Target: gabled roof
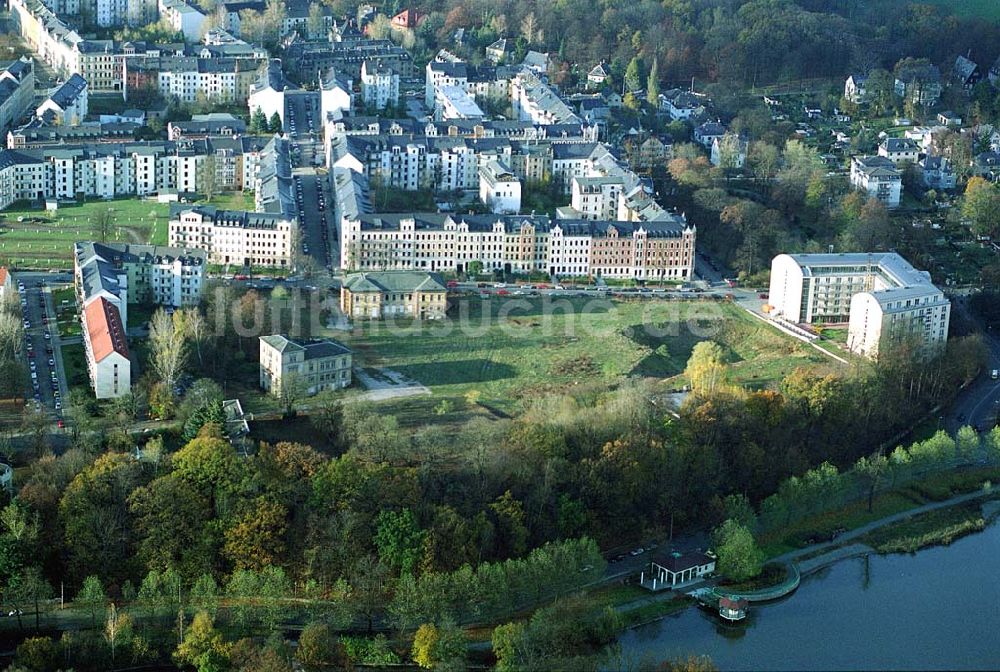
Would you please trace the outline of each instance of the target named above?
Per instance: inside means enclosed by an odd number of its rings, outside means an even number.
[[[129,355],[126,339],[125,330],[118,308],[102,296],[85,307],[84,316],[90,348],[95,362],[100,362],[113,353],[117,353],[127,359]]]
[[[0,266],[0,287],[5,286],[11,278],[11,276],[6,267]]]

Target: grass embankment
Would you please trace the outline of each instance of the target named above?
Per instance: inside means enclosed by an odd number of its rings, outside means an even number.
[[[972,502],[964,505],[928,512],[874,531],[861,538],[862,542],[867,544],[880,553],[911,553],[926,547],[938,545],[948,545],[953,541],[966,535],[983,530],[988,525],[979,502]]]
[[[985,483],[1000,483],[1000,467],[983,467],[946,473],[936,474],[877,496],[870,512],[866,501],[862,500],[838,510],[821,513],[761,537],[761,545],[767,557],[774,557],[790,551],[805,547],[813,543],[832,540],[837,530],[852,530],[877,520],[933,502],[944,501],[953,497],[982,489]]]

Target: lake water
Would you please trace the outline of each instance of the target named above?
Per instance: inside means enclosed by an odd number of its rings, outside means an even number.
[[[872,670],[927,669],[1000,670],[1000,525],[993,524],[983,532],[956,541],[951,546],[926,549],[914,555],[894,555],[844,560],[804,579],[796,592],[779,602],[753,606],[746,625],[722,626],[714,615],[696,607],[625,634],[620,639],[624,661],[661,660],[690,654],[708,655],[721,670]]]

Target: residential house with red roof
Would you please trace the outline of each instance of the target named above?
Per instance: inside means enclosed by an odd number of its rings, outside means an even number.
[[[125,327],[117,307],[102,296],[86,306],[82,312],[83,338],[88,364],[88,371],[95,394],[98,399],[120,397],[130,392],[130,364]]]

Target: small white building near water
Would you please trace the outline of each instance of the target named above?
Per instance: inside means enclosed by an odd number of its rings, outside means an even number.
[[[644,574],[641,582],[644,587],[657,591],[670,588],[696,580],[715,571],[717,558],[714,554],[697,551],[681,553],[676,551],[651,561],[648,576]]]

